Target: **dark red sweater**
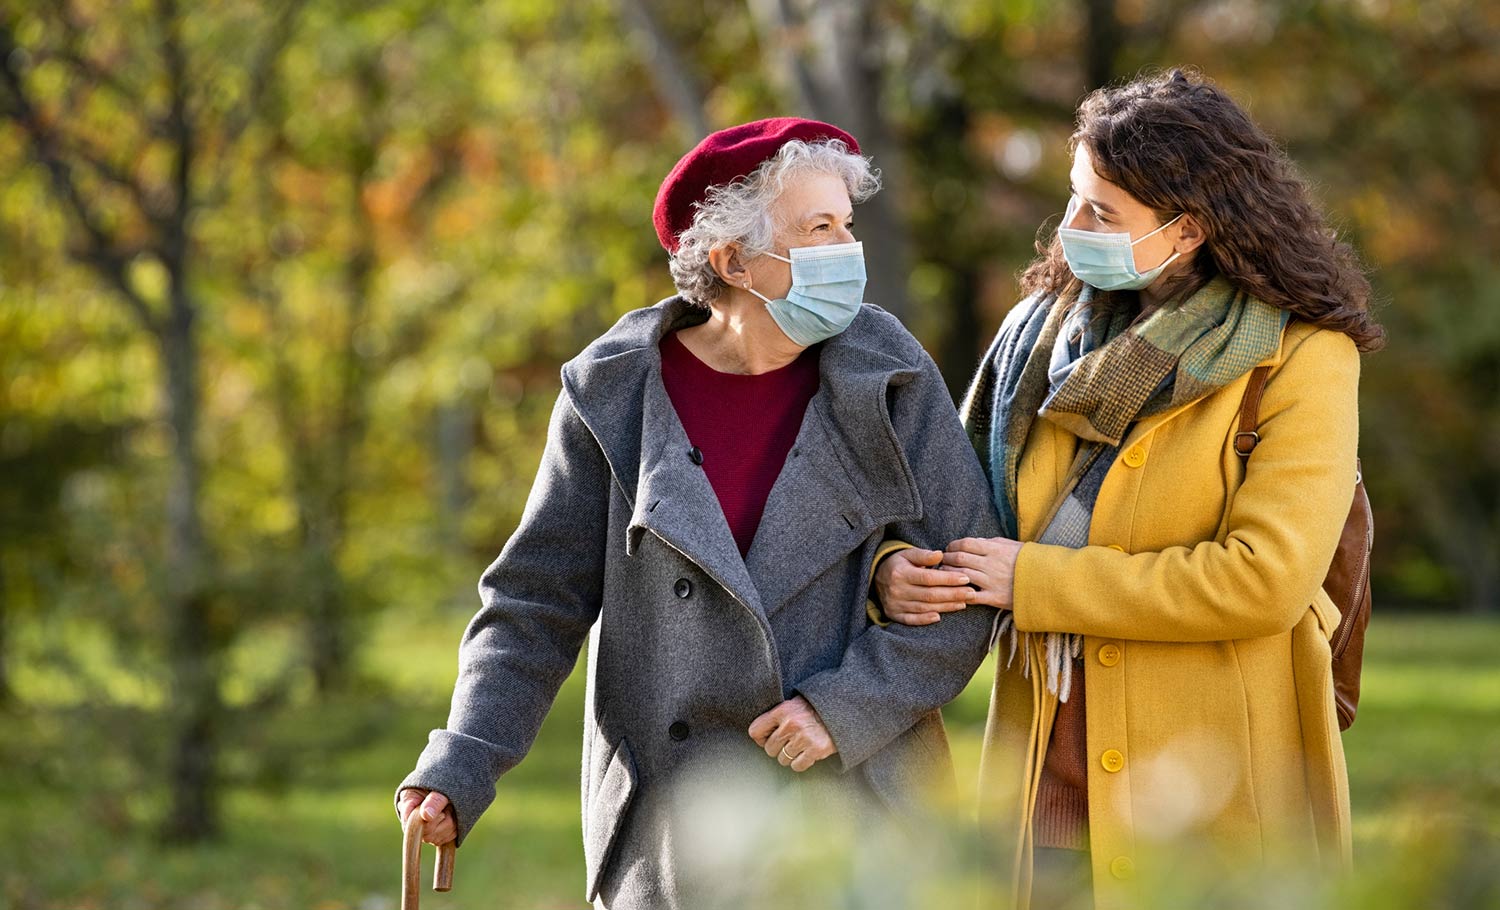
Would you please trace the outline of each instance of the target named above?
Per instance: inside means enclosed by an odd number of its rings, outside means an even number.
[[[768,373],[753,375],[721,373],[701,361],[673,333],[666,336],[661,343],[663,383],[692,445],[703,454],[702,467],[718,499],[742,557],[748,554],[770,493],[799,432],[807,405],[819,387],[819,345],[812,346],[789,365]]]

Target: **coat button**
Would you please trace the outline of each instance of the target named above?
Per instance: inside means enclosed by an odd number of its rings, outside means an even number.
[[[688,455],[689,459],[696,465],[702,465],[704,461],[704,456],[702,452],[698,447],[694,446],[689,450]]]
[[[685,599],[691,596],[692,590],[692,584],[687,578],[680,578],[675,582],[674,591],[678,598]]]
[[[1110,749],[1103,752],[1101,756],[1101,763],[1103,767],[1107,772],[1114,773],[1121,771],[1124,767],[1125,759],[1123,755],[1120,751],[1114,749]]]
[[[1119,663],[1122,654],[1121,649],[1118,645],[1111,643],[1102,646],[1098,652],[1098,658],[1100,663],[1107,667],[1112,667]]]
[[[675,741],[682,741],[687,739],[689,735],[689,727],[687,723],[680,721],[676,721],[669,725],[668,731],[670,738]]]
[[[1147,459],[1145,450],[1138,445],[1135,445],[1125,452],[1124,460],[1127,465],[1134,468],[1143,465]]]
[[[1118,856],[1111,861],[1109,867],[1111,874],[1116,878],[1122,880],[1128,880],[1133,878],[1135,871],[1133,862],[1129,856]]]

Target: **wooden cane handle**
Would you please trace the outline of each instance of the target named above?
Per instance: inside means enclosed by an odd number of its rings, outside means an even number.
[[[402,910],[419,910],[420,874],[420,854],[425,825],[419,809],[413,809],[403,827],[403,859]],[[435,891],[446,892],[452,889],[456,851],[455,841],[437,846],[437,859],[433,887]]]
[[[446,892],[451,890],[453,886],[454,867],[456,856],[456,847],[453,841],[440,845],[436,847],[436,866],[434,872],[433,889],[438,892]]]

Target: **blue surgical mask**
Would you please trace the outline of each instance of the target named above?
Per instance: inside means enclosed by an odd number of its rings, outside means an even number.
[[[1057,232],[1069,268],[1076,277],[1101,291],[1138,290],[1149,286],[1181,254],[1175,252],[1158,266],[1143,273],[1136,269],[1133,249],[1134,245],[1160,232],[1183,216],[1179,215],[1142,237],[1132,240],[1128,232],[1104,233],[1060,227]],[[1071,220],[1079,205],[1079,197],[1073,196],[1062,224]]]
[[[791,341],[800,346],[807,347],[835,336],[847,329],[858,314],[862,304],[866,278],[865,263],[861,241],[848,243],[794,248],[789,250],[790,258],[773,253],[765,254],[791,264],[792,284],[785,298],[772,300],[749,287],[750,292],[764,301],[772,318]]]

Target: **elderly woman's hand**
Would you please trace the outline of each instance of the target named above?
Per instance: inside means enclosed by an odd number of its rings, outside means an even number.
[[[1012,608],[1015,567],[1022,543],[1007,538],[968,538],[952,541],[943,555],[944,564],[963,571],[977,590],[977,595],[972,602],[1004,609]]]
[[[406,788],[401,791],[397,811],[403,826],[412,811],[421,812],[425,823],[423,834],[424,842],[438,846],[455,840],[457,833],[453,812],[445,795],[441,793],[417,788]]]
[[[969,587],[970,579],[964,572],[939,568],[944,562],[943,551],[912,548],[895,552],[881,562],[874,579],[874,591],[882,611],[887,618],[905,625],[918,626],[939,622],[941,614],[964,609],[968,603],[977,602],[977,592]]]
[[[751,738],[782,765],[798,772],[806,771],[818,761],[837,753],[837,748],[814,708],[800,695],[785,701],[754,720],[748,731]]]

